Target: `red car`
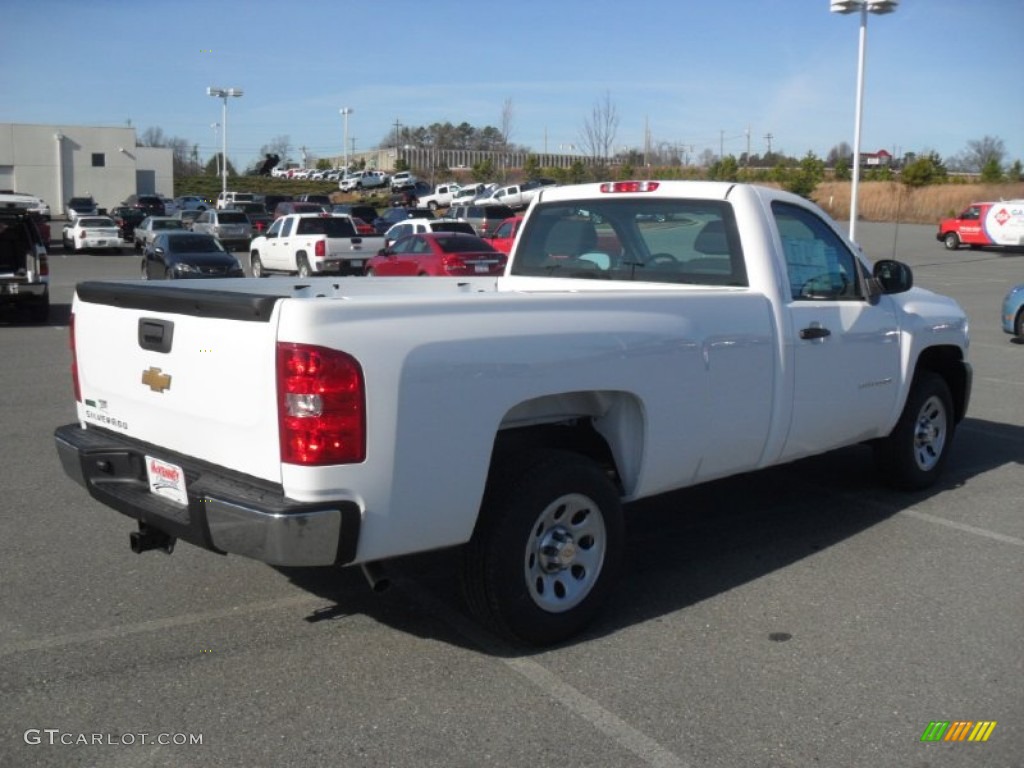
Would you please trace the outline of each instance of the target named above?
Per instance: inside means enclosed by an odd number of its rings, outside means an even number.
[[[382,250],[368,261],[366,272],[368,276],[479,276],[503,274],[507,260],[507,255],[497,250],[486,241],[473,235],[454,232],[438,232],[406,235],[398,240],[390,247]]]
[[[490,243],[498,250],[506,254],[510,254],[515,237],[524,218],[523,216],[518,216],[505,219],[488,238]]]

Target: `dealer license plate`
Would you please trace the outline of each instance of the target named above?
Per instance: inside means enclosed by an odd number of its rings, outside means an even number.
[[[150,491],[175,503],[187,505],[188,501],[184,471],[178,466],[146,455],[146,467]]]

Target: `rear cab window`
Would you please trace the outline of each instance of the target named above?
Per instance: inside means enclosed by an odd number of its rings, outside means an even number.
[[[540,204],[535,208],[523,233],[511,271],[512,275],[601,279],[605,280],[744,287],[749,285],[744,258],[731,205],[720,200],[632,199],[616,199]]]

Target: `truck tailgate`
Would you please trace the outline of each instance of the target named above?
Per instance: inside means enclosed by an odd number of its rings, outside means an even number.
[[[89,282],[78,285],[73,308],[75,345],[81,400],[77,404],[79,421],[88,426],[100,427],[163,448],[274,482],[281,482],[276,397],[275,351],[278,318],[276,294],[246,292],[238,280],[209,280],[203,287],[130,282]]]

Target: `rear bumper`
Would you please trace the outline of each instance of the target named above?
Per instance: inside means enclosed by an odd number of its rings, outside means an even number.
[[[0,279],[0,304],[36,304],[48,301],[48,282],[29,282],[16,279]]]
[[[362,516],[356,502],[344,501],[310,504],[286,499],[278,485],[242,475],[107,432],[71,424],[55,430],[56,449],[65,472],[88,491],[94,499],[142,523],[200,547],[220,553],[233,553],[280,566],[317,566],[343,564],[354,561]],[[188,505],[179,505],[150,492],[146,470],[147,455],[179,465],[185,473]]]

